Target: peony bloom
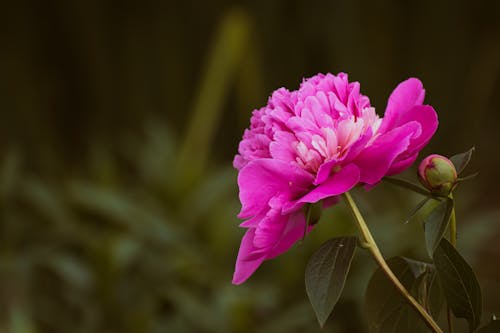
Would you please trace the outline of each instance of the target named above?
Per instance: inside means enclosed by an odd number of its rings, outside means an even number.
[[[328,202],[334,202],[338,196],[359,184],[373,185],[379,182],[384,176],[397,174],[410,166],[435,132],[438,124],[436,113],[432,107],[423,103],[425,92],[419,79],[411,78],[401,83],[391,94],[383,119],[377,115],[368,98],[360,93],[359,82],[349,82],[346,74],[341,73],[336,76],[331,74],[319,74],[303,81],[297,92],[281,88],[273,93],[266,106],[253,112],[249,127],[244,134],[233,164],[239,171],[238,182],[242,207],[238,217],[246,220],[240,226],[248,229],[242,240],[237,259],[233,280],[233,284],[242,284],[265,260],[273,258],[288,250],[295,242],[303,237],[306,227],[303,205],[329,198]]]

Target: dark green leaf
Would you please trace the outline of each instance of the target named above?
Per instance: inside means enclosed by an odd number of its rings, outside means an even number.
[[[431,199],[431,197],[427,197],[422,200],[412,209],[404,223],[408,223],[419,210]]]
[[[484,326],[477,331],[477,333],[499,333],[500,331],[500,320],[492,320],[490,323]]]
[[[438,247],[434,253],[434,260],[440,283],[443,289],[447,302],[453,313],[458,318],[464,318],[468,321],[470,333],[472,332],[479,326],[482,312],[482,298],[480,286],[471,267],[467,263],[458,252],[446,239],[442,239]]]
[[[366,301],[366,311],[370,333],[402,332],[409,333],[419,333],[428,332],[427,328],[418,315],[408,306],[406,302],[381,270],[379,268],[372,277],[367,288]],[[388,260],[388,265],[401,282],[412,294],[417,300],[421,304],[426,308],[429,313],[438,316],[443,303],[443,298],[437,286],[434,269],[431,265],[424,263],[400,257],[396,257]]]
[[[458,174],[459,174],[463,171],[470,161],[473,152],[474,152],[475,148],[473,146],[471,149],[466,152],[455,155],[451,157],[450,158],[456,169],[457,173]]]
[[[445,298],[443,290],[439,282],[437,273],[434,265],[433,267],[432,274],[429,278],[428,285],[429,287],[427,295],[427,299],[425,307],[426,307],[427,311],[431,314],[433,318],[438,319],[443,307],[445,303]]]
[[[428,253],[432,257],[435,250],[439,244],[444,235],[449,223],[450,219],[454,206],[453,198],[447,198],[436,206],[426,219],[424,224],[426,245]]]
[[[479,172],[478,172],[471,174],[467,176],[463,177],[457,179],[457,182],[460,182],[467,181],[476,177],[477,175],[478,177]]]
[[[429,266],[417,279],[414,285],[410,291],[424,308],[430,313],[433,318],[437,319],[439,316],[443,307],[445,300],[443,292],[437,278],[437,274],[433,266]]]
[[[333,309],[339,298],[344,286],[345,282],[355,250],[357,241],[357,237],[341,237],[334,238],[324,243],[313,255],[310,259],[306,268],[305,277],[306,290],[311,303],[321,326],[323,326]]]
[[[411,182],[402,179],[387,177],[386,176],[383,180],[394,185],[396,185],[410,190],[425,196],[430,196],[430,192],[423,188]]]

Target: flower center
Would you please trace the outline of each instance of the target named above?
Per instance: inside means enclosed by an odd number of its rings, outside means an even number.
[[[372,140],[367,140],[366,145],[371,144],[381,122],[381,120],[376,114],[374,108],[370,107],[362,110],[359,116],[350,115],[340,119],[334,119],[332,127],[320,127],[312,136],[307,136],[303,139],[295,142],[293,147],[296,154],[296,163],[302,168],[312,173],[316,173],[323,163],[335,160],[339,163],[346,157],[355,143],[359,141],[364,134],[370,134]]]

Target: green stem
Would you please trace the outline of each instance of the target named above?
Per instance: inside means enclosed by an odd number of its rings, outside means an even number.
[[[366,247],[374,259],[386,276],[411,307],[417,312],[428,327],[430,329],[435,333],[443,333],[443,332],[434,320],[426,311],[415,299],[402,284],[395,275],[390,268],[383,257],[364,219],[349,192],[345,192],[343,197],[347,205],[353,216],[359,230],[364,240]]]
[[[457,230],[456,221],[455,208],[454,206],[451,215],[449,227],[450,233],[450,243],[455,247],[456,247],[457,241]],[[454,331],[452,319],[452,312],[450,307],[448,305],[447,313],[448,331],[449,333],[453,333]],[[453,196],[450,192],[449,198],[453,200]]]

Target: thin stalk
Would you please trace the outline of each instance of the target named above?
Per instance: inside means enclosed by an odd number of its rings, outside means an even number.
[[[457,240],[457,231],[456,220],[455,209],[454,206],[451,215],[449,227],[450,235],[450,242],[454,248],[455,246],[456,248]],[[452,319],[452,312],[450,307],[448,305],[447,312],[448,332],[453,333],[454,331]],[[453,199],[453,196],[450,192],[449,198]]]
[[[416,311],[427,326],[435,333],[443,333],[443,332],[434,320],[426,311],[415,299],[402,284],[395,275],[390,268],[383,257],[364,219],[349,192],[345,192],[343,197],[347,205],[353,216],[357,226],[364,240],[367,249],[370,253],[383,272],[390,281],[411,307]]]

